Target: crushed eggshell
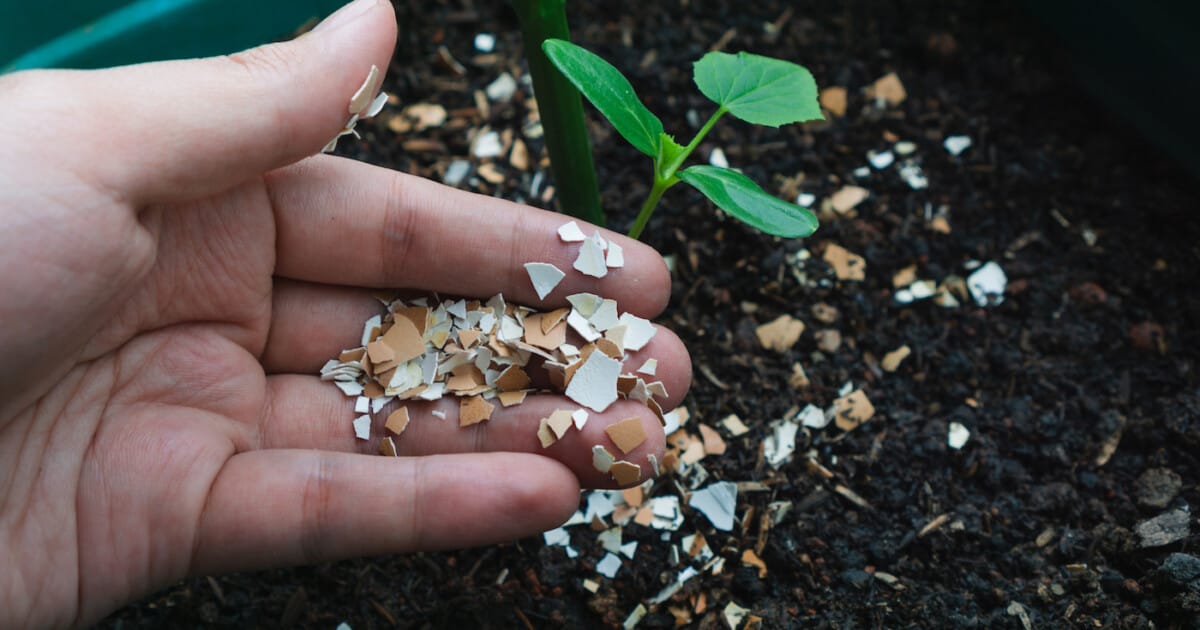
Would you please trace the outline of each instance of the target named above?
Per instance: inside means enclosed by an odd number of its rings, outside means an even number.
[[[511,391],[501,392],[497,394],[497,397],[503,407],[509,407],[523,403],[528,394],[528,390],[520,390],[516,391]]]
[[[621,567],[621,561],[618,555],[608,552],[596,566],[596,571],[602,575],[611,579],[615,577],[617,572]]]
[[[389,128],[396,133],[405,133],[411,131],[421,131],[442,126],[447,120],[447,110],[442,105],[426,103],[415,103],[404,108],[399,115],[392,118],[388,124]]]
[[[895,106],[901,104],[907,97],[906,91],[901,81],[896,73],[892,72],[878,79],[870,86],[866,90],[868,98],[884,100],[888,105]]]
[[[575,372],[566,388],[565,395],[577,403],[598,412],[602,412],[617,400],[616,382],[620,374],[621,363],[599,352],[592,352]]]
[[[373,99],[381,79],[379,69],[376,65],[372,64],[365,80],[352,96],[348,108],[348,114],[359,114],[366,110]]]
[[[545,299],[561,281],[566,276],[564,272],[551,263],[531,262],[524,265],[533,286],[538,295],[539,299]]]
[[[610,453],[601,445],[596,445],[592,447],[593,459],[593,465],[600,473],[609,473],[615,462],[614,456]]]
[[[808,404],[797,414],[796,418],[804,427],[815,429],[822,429],[826,427],[831,419],[819,408],[816,405]]]
[[[465,397],[460,399],[460,413],[459,424],[461,427],[470,426],[488,420],[491,416],[495,408],[493,404],[484,399],[480,394],[475,396]]]
[[[845,215],[867,198],[870,194],[868,190],[864,188],[856,186],[844,186],[828,198],[832,208],[839,214]]]
[[[606,257],[605,261],[608,268],[620,268],[624,267],[625,262],[622,248],[614,242],[608,242],[608,246],[606,252]]]
[[[636,417],[631,417],[606,427],[605,432],[622,453],[628,453],[642,444],[647,438],[641,420]]]
[[[847,92],[846,88],[838,86],[831,86],[820,91],[819,98],[819,102],[821,106],[835,116],[840,117],[844,116],[847,108]]]
[[[638,625],[648,612],[648,611],[644,604],[639,603],[628,615],[622,624],[622,630],[631,630]],[[636,542],[631,544],[635,545],[636,549]],[[628,556],[632,559],[632,554]]]
[[[835,423],[840,430],[850,431],[872,418],[875,412],[873,405],[862,390],[858,389],[834,401]]]
[[[653,376],[656,374],[657,360],[652,358],[646,360],[643,364],[637,371],[638,373],[645,374],[649,376]]]
[[[796,444],[795,438],[800,426],[796,423],[785,419],[779,420],[772,424],[772,433],[763,439],[763,448],[764,458],[773,468],[777,468],[787,462],[794,452]]]
[[[628,313],[623,313],[617,320],[618,324],[613,324],[613,328],[618,325],[624,326],[624,331],[621,339],[623,348],[628,351],[640,351],[657,334],[657,327],[648,320]]]
[[[549,425],[548,418],[541,418],[536,434],[542,448],[548,448],[555,443],[557,439],[553,431]]]
[[[758,578],[765,579],[768,574],[768,570],[764,561],[757,555],[753,549],[747,549],[742,552],[741,560],[744,565],[752,566],[758,569]]]
[[[727,446],[716,430],[704,424],[699,424],[699,430],[705,452],[710,455],[720,455],[725,453]]]
[[[370,436],[371,419],[369,415],[361,415],[353,421],[353,426],[356,438],[362,440],[369,440]]]
[[[911,354],[911,349],[907,344],[902,346],[886,354],[882,359],[880,363],[881,368],[887,372],[895,372],[903,361]]]
[[[463,299],[435,302],[423,297],[406,301],[381,292],[374,296],[388,307],[386,314],[371,316],[363,326],[360,347],[343,350],[321,367],[320,378],[337,386],[345,395],[356,398],[355,435],[361,439],[370,439],[370,413],[379,413],[393,401],[401,403],[383,424],[390,437],[407,429],[413,419],[402,401],[418,399],[432,402],[451,395],[459,398],[459,426],[467,427],[490,419],[498,403],[506,407],[523,403],[530,392],[546,391],[564,395],[599,413],[621,397],[643,403],[663,422],[667,421],[656,399],[668,397],[665,386],[659,380],[648,383],[632,373],[621,375],[627,342],[639,348],[649,342],[657,328],[650,321],[618,312],[616,301],[589,294],[567,296],[573,307],[541,312],[506,302],[500,294],[486,301]],[[586,409],[557,410],[539,426],[538,438],[546,447],[563,436],[572,425],[581,430],[590,416]],[[565,342],[571,318],[581,318],[597,340],[580,348]],[[624,486],[641,478],[641,467],[627,461],[612,473]],[[601,447],[594,455],[594,464],[604,472],[613,472],[614,458]],[[638,420],[638,436],[617,435],[614,439],[627,449],[634,448],[647,438]],[[548,389],[538,389],[526,367],[544,369]],[[380,444],[382,454],[395,454],[395,439]],[[431,408],[430,415],[445,420],[446,411]],[[589,241],[598,246],[603,239],[597,236]],[[598,327],[605,330],[605,337],[600,339]],[[650,460],[658,475],[657,459]],[[626,520],[635,512],[626,509]]]
[[[805,328],[804,323],[787,314],[783,314],[770,322],[757,327],[755,333],[761,345],[766,349],[782,353],[788,351],[798,340]]]
[[[628,486],[633,485],[641,480],[641,469],[639,465],[627,461],[621,460],[613,463],[609,471],[619,486]]]
[[[957,450],[963,449],[970,437],[970,432],[963,424],[956,422],[950,422],[948,429],[947,445],[951,448]]]
[[[604,250],[595,239],[584,239],[577,257],[572,267],[585,275],[602,279],[607,273],[606,255]]]
[[[688,500],[688,505],[701,513],[718,529],[724,531],[731,531],[733,527],[737,493],[737,483],[723,481],[711,484],[703,489],[692,493]]]
[[[961,135],[947,136],[943,143],[945,150],[953,156],[957,157],[963,153],[964,151],[972,146],[972,140],[969,136]]]
[[[546,419],[546,423],[553,432],[556,439],[561,439],[573,424],[572,411],[568,409],[557,409]]]
[[[917,281],[917,265],[911,265],[901,269],[894,274],[892,278],[893,287],[897,289],[907,287]]]
[[[870,151],[867,155],[867,159],[871,166],[877,170],[882,170],[893,164],[895,160],[895,156],[892,151],[885,150],[883,151]]]
[[[407,407],[400,407],[391,413],[388,417],[385,424],[386,429],[396,435],[403,433],[410,421],[409,413]]]
[[[967,288],[977,305],[983,307],[1003,304],[1005,291],[1007,286],[1007,277],[1004,271],[997,263],[990,261],[970,274],[966,280]]]
[[[732,436],[737,437],[745,434],[750,430],[736,414],[730,414],[720,421],[721,426],[727,430]]]
[[[486,95],[490,100],[500,102],[505,102],[510,101],[517,89],[517,82],[509,72],[504,72],[486,86],[484,90]]]
[[[822,258],[834,269],[835,273],[840,280],[855,281],[861,281],[865,280],[866,261],[863,257],[853,253],[834,243],[830,243],[826,247]]]
[[[581,242],[587,239],[585,235],[576,221],[572,220],[560,226],[557,230],[560,239],[564,242]]]

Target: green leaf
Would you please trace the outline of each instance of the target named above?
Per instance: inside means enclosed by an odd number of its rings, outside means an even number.
[[[822,119],[815,80],[808,70],[791,62],[743,52],[736,55],[711,51],[694,64],[694,80],[701,92],[737,118],[751,123],[775,127],[791,123]]]
[[[816,217],[807,209],[781,200],[767,193],[750,179],[733,170],[705,165],[696,165],[678,173],[679,179],[696,188],[716,205],[738,219],[757,229],[772,235],[788,238],[807,237],[819,227]]]
[[[583,48],[564,40],[548,39],[543,43],[543,49],[549,59],[578,90],[585,96],[631,145],[653,158],[658,157],[663,126],[661,122],[638,98],[628,80],[613,66],[598,56]]]

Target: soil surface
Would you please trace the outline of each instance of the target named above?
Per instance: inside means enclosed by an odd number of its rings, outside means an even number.
[[[688,430],[737,414],[751,430],[701,462],[711,481],[762,482],[738,494],[738,525],[723,533],[692,509],[676,533],[629,524],[623,536],[640,544],[612,580],[594,570],[604,551],[587,525],[570,528],[577,559],[537,538],[491,548],[357,560],[304,568],[191,579],[113,615],[100,626],[379,627],[616,627],[678,575],[668,550],[685,535],[700,532],[724,565],[708,568],[642,619],[640,627],[722,628],[731,601],[770,628],[1044,627],[1200,628],[1200,527],[1188,507],[1200,503],[1200,292],[1196,292],[1200,245],[1196,184],[1082,92],[1050,35],[1018,8],[987,2],[681,2],[575,2],[571,4],[576,39],[625,71],[648,106],[685,141],[712,109],[690,82],[690,63],[716,44],[795,60],[812,69],[819,85],[848,88],[847,114],[825,124],[768,129],[726,120],[696,154],[703,160],[719,144],[731,163],[781,197],[811,192],[819,204],[845,185],[863,186],[871,195],[850,213],[826,215],[816,236],[792,242],[766,237],[720,215],[695,192],[672,189],[644,238],[675,262],[673,300],[663,320],[690,345],[695,367]],[[460,186],[548,207],[537,130],[529,124],[528,87],[480,111],[475,95],[503,72],[522,75],[515,20],[505,3],[398,2],[401,39],[386,88],[400,103],[441,103],[450,113],[441,126],[397,135],[387,115],[360,127],[365,140],[342,144],[346,155],[441,180],[452,161],[470,159],[470,135],[484,125],[523,140],[534,157],[524,171],[502,157],[483,170],[479,159]],[[776,469],[764,463],[762,445],[773,423],[809,403],[827,408],[846,382],[865,391],[876,416],[852,431],[802,429],[793,459]],[[995,261],[1008,275],[1003,304],[944,308],[929,300],[897,304],[893,275],[915,264],[917,278],[938,281],[970,275],[969,261]],[[647,190],[649,163],[596,118],[594,148],[612,228],[626,228]],[[870,151],[893,149],[896,140],[911,141],[929,187],[912,190],[894,165],[855,176]],[[754,329],[784,313],[808,324],[798,343],[783,353],[762,349]],[[866,258],[864,281],[840,281],[822,255],[834,243]],[[862,89],[894,71],[908,92],[900,105],[880,107]],[[912,351],[894,373],[881,369],[881,357],[904,344]],[[943,148],[944,137],[962,134],[973,144],[956,158]],[[961,450],[947,446],[951,422],[971,432]],[[683,479],[657,483],[653,497],[691,489]],[[477,32],[497,34],[491,55],[474,49]],[[757,548],[767,573],[742,563],[744,550]],[[779,519],[763,518],[771,504],[790,506]],[[462,65],[461,74],[439,57],[439,46]]]

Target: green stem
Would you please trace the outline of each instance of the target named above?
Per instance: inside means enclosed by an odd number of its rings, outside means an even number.
[[[542,43],[549,38],[570,40],[565,9],[565,0],[513,0],[520,24],[526,57],[529,67],[553,174],[557,185],[560,211],[599,225],[604,225],[605,219],[600,202],[597,181],[580,93],[551,63],[542,50]]]
[[[643,204],[635,221],[628,233],[629,238],[638,239],[649,219],[653,213],[665,191],[672,187],[680,181],[675,175],[678,170],[711,130],[716,123],[726,112],[725,107],[719,107],[689,143],[665,168],[660,168],[662,164],[656,164],[655,180],[650,193]]]
[[[724,107],[719,107],[710,117],[685,148],[673,161],[662,174],[663,179],[668,179],[673,178],[678,169],[697,147],[703,139],[711,130],[716,123],[727,111]]]
[[[638,239],[649,219],[656,207],[665,191],[676,182],[665,183],[667,181],[656,178],[655,183],[652,188],[650,193],[643,204],[635,221],[628,233],[628,236],[633,239]]]

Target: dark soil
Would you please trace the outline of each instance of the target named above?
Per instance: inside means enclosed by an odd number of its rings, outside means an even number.
[[[1200,628],[1200,528],[1189,514],[1192,534],[1166,546],[1144,547],[1133,529],[1142,520],[1200,503],[1200,292],[1200,225],[1195,184],[1081,92],[1051,37],[1019,9],[992,2],[811,2],[797,8],[772,41],[763,28],[797,3],[760,0],[701,2],[571,2],[576,39],[625,70],[648,105],[684,139],[691,135],[687,110],[712,111],[690,82],[690,64],[732,29],[725,50],[749,50],[800,61],[812,70],[821,86],[842,85],[851,91],[848,115],[818,127],[755,128],[730,120],[713,135],[733,164],[777,194],[795,184],[822,199],[849,182],[872,190],[855,217],[833,218],[805,241],[779,241],[722,218],[698,195],[676,188],[651,223],[645,240],[676,260],[673,301],[664,319],[689,344],[697,370],[688,408],[703,423],[737,413],[753,430],[703,463],[714,479],[766,482],[770,491],[739,494],[739,516],[780,500],[794,504],[782,522],[765,532],[757,515],[725,534],[694,512],[673,540],[699,529],[726,562],[720,574],[705,573],[643,619],[641,627],[672,627],[671,606],[689,610],[694,628],[725,628],[721,611],[731,600],[762,618],[764,627],[1023,627],[1022,614],[1036,627]],[[578,560],[536,538],[491,548],[349,561],[313,567],[192,579],[116,614],[101,625],[354,627],[612,627],[674,577],[660,533],[632,524],[625,536],[640,541],[638,556],[609,581],[593,571],[603,553],[587,527],[572,529]],[[480,118],[472,95],[505,70],[520,73],[519,38],[506,4],[461,2],[399,2],[401,38],[387,88],[405,103],[438,101],[452,111],[449,124],[410,136],[406,150],[382,122],[343,150],[357,158],[440,179],[449,160],[468,156],[468,128],[485,124],[520,135],[528,109],[521,95]],[[874,419],[842,437],[833,428],[805,435],[793,461],[776,471],[763,464],[759,448],[769,423],[808,401],[827,406],[847,380],[863,387],[878,411]],[[1008,295],[999,307],[943,309],[928,301],[902,307],[893,301],[892,274],[915,263],[920,277],[942,280],[971,260],[999,262],[1009,276]],[[613,227],[627,227],[647,188],[648,163],[597,121],[594,148]],[[851,175],[870,150],[889,147],[885,133],[915,142],[930,186],[913,192],[890,167],[859,181]],[[783,355],[760,349],[753,328],[785,312],[809,323],[798,345]],[[866,257],[866,281],[839,283],[819,255],[829,241]],[[910,95],[900,107],[877,110],[859,90],[891,70],[898,74]],[[464,187],[527,201],[532,177],[500,161],[501,185],[471,179]],[[769,575],[763,580],[739,558],[762,537]],[[894,375],[879,370],[878,358],[904,343],[914,352]],[[471,38],[480,30],[498,34],[497,56],[477,59]],[[813,332],[836,327],[844,341],[836,352],[817,352]],[[955,159],[940,144],[951,134],[968,134],[975,145]],[[926,228],[926,208],[948,207],[949,234]],[[947,448],[947,426],[965,424],[972,436],[962,451]],[[467,67],[460,77],[435,60],[441,45]],[[835,478],[810,474],[801,455],[810,448]],[[819,301],[837,308],[837,322],[821,325],[810,313]],[[792,364],[802,363],[812,385],[792,387]],[[840,484],[866,500],[863,508],[833,491]],[[814,256],[796,266],[791,255],[803,247]],[[582,588],[584,578],[602,584],[595,595]]]

